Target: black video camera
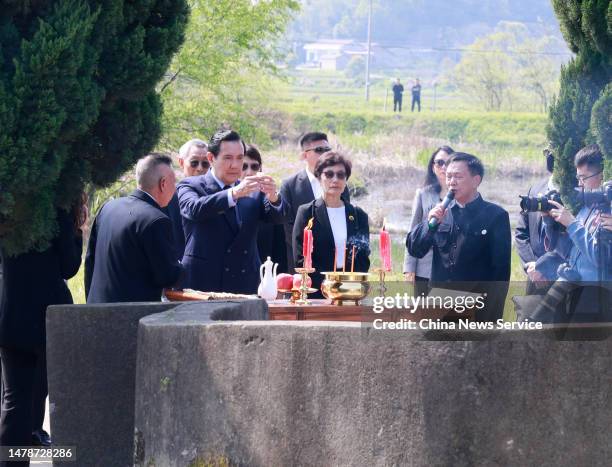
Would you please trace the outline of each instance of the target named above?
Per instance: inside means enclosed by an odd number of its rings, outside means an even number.
[[[520,205],[522,212],[547,212],[556,207],[548,201],[553,201],[562,204],[561,197],[557,190],[550,190],[544,194],[533,197],[520,195],[521,200]]]

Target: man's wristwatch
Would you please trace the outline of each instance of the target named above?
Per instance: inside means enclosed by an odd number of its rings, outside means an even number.
[[[277,190],[275,193],[276,198],[277,198],[275,202],[270,201],[273,205],[277,205],[281,202],[281,198],[280,191]]]

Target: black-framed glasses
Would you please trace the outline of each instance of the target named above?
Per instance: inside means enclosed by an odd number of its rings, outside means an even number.
[[[207,169],[211,166],[210,165],[209,161],[205,160],[191,160],[189,163],[190,167],[195,169],[196,168],[200,165],[203,169]]]
[[[323,154],[332,150],[332,148],[328,146],[319,146],[317,147],[308,149],[304,152],[312,151],[316,152],[318,154]]]
[[[602,170],[599,171],[589,176],[585,176],[581,175],[576,176],[576,179],[581,182],[583,182],[600,174],[604,171]]]
[[[443,159],[437,159],[433,161],[433,164],[440,168],[444,167],[447,165],[447,161]]]
[[[330,180],[334,178],[335,177],[339,180],[345,180],[347,175],[346,172],[342,171],[338,171],[338,172],[331,170],[327,170],[322,173],[325,177],[325,178]]]
[[[244,162],[241,170],[246,171],[250,168],[252,171],[259,172],[261,168],[261,164],[257,162],[248,163]]]

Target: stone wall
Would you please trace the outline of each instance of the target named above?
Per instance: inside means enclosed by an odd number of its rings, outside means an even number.
[[[49,307],[47,313],[47,350],[51,430],[54,443],[60,446],[76,446],[76,466],[125,467],[133,465],[134,439],[134,405],[138,324],[139,320],[145,316],[177,308],[177,303],[122,303],[98,305],[59,305]],[[206,321],[217,319],[267,319],[267,307],[263,300],[251,300],[247,306],[241,302],[203,303],[199,304],[198,319]],[[173,314],[169,311],[169,320]]]
[[[182,309],[169,318],[167,314],[149,316],[140,322],[135,429],[139,432],[139,465],[160,467],[198,465],[197,461],[255,466],[298,465],[382,466],[393,465],[603,465],[612,455],[609,433],[612,415],[606,389],[612,382],[612,341],[559,341],[553,331],[496,331],[476,332],[378,331],[363,329],[360,324],[321,322],[285,322],[199,323],[194,309]]]

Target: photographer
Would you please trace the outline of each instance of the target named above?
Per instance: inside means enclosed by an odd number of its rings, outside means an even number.
[[[522,267],[527,276],[527,284],[526,291],[527,295],[542,294],[546,292],[547,288],[557,277],[556,272],[558,265],[562,262],[562,258],[555,249],[556,245],[545,241],[543,217],[547,215],[546,209],[553,207],[546,202],[559,196],[551,175],[554,168],[554,155],[549,149],[545,149],[543,153],[546,159],[546,166],[549,176],[530,187],[526,196],[521,196],[521,211],[514,234],[515,243]]]
[[[612,223],[610,216],[610,209],[612,189],[610,182],[602,186],[603,178],[603,155],[597,145],[590,145],[580,150],[575,157],[575,162],[578,184],[583,194],[578,198],[582,201],[582,207],[575,216],[561,204],[555,201],[549,201],[555,207],[549,211],[549,216],[555,222],[545,221],[545,231],[548,239],[557,225],[565,227],[569,249],[566,262],[559,267],[559,279],[551,289],[534,315],[535,319],[546,321],[567,320],[569,316],[558,315],[560,311],[569,311],[575,321],[590,321],[609,320],[609,294],[601,286],[609,288],[610,273],[609,269],[612,262],[612,256],[610,250]],[[565,298],[569,300],[570,308],[559,309],[559,306]]]
[[[584,203],[575,218],[571,212],[558,202],[549,201],[556,207],[550,211],[550,215],[553,220],[566,228],[569,241],[571,242],[568,260],[569,267],[580,275],[580,281],[598,281],[603,270],[610,258],[602,258],[600,252],[601,242],[598,241],[598,231],[602,222],[609,218],[609,204],[602,203],[594,204],[588,202]],[[576,155],[575,162],[578,184],[585,193],[602,188],[603,178],[603,156],[598,146],[594,144],[581,149]],[[545,230],[547,238],[553,235],[550,230],[555,227],[545,223]],[[607,262],[602,264],[602,260]]]

